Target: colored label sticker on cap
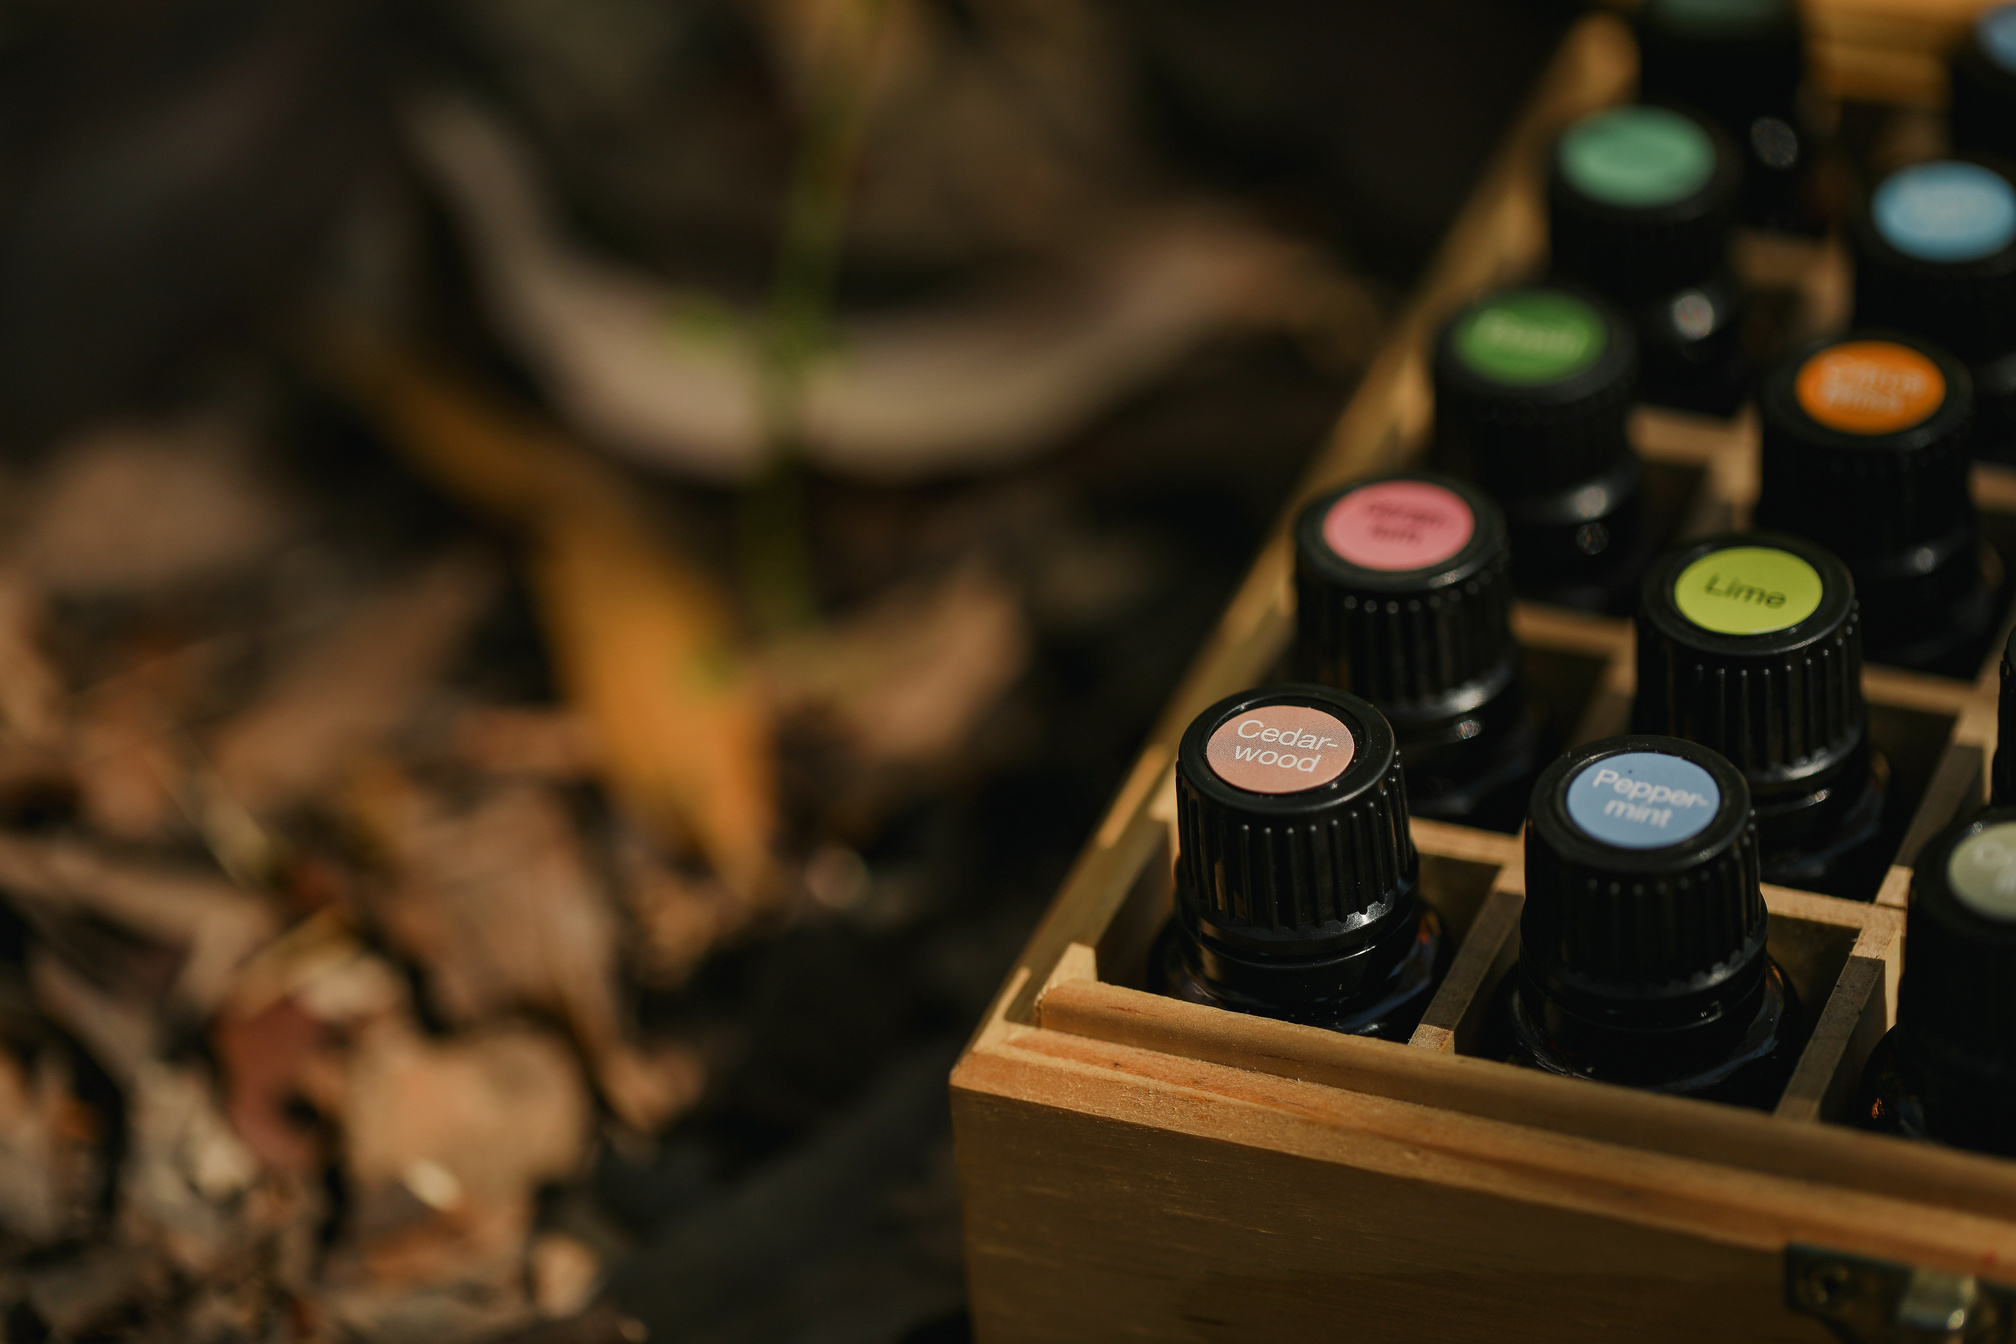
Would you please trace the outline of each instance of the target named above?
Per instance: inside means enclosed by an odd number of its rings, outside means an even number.
[[[1473,371],[1503,383],[1528,386],[1558,381],[1587,369],[1603,355],[1609,340],[1605,321],[1592,305],[1573,295],[1556,290],[1536,289],[1502,292],[1478,306],[1462,319],[1453,337],[1456,353]]]
[[[1326,513],[1322,533],[1327,544],[1343,560],[1368,569],[1393,572],[1421,569],[1449,560],[1464,548],[1475,530],[1472,510],[1458,495],[1444,487],[1424,481],[1387,481],[1367,485],[1341,496]]]
[[[1946,161],[1911,166],[1892,174],[1876,189],[1871,202],[1872,219],[1881,237],[1905,255],[1934,263],[1960,263],[1992,256],[2016,242],[2016,188],[1994,170],[1968,162]]]
[[[1979,914],[2002,922],[2016,922],[2016,823],[1993,824],[1959,842],[1949,857],[1947,868],[1948,885],[1962,904]]]
[[[1847,433],[1871,436],[1898,432],[1925,422],[1945,403],[1946,382],[1937,365],[1919,350],[1884,340],[1847,341],[1827,348],[1811,357],[1796,375],[1795,392],[1800,407],[1818,424]]]
[[[1216,775],[1234,787],[1266,794],[1294,793],[1329,783],[1343,773],[1355,755],[1355,741],[1346,726],[1337,718],[1312,706],[1264,705],[1235,716],[1215,730],[1206,746],[1206,760]]]
[[[1788,629],[1812,615],[1824,597],[1825,585],[1818,571],[1802,557],[1774,547],[1739,546],[1713,551],[1689,564],[1677,578],[1672,591],[1676,605],[1687,620],[1708,631],[1730,635],[1755,635]]]
[[[1591,838],[1620,848],[1649,849],[1677,843],[1696,835],[1713,820],[1721,804],[1721,793],[1712,776],[1700,766],[1681,757],[1655,752],[1631,752],[1603,758],[1581,769],[1570,782],[1566,801],[1570,818]]]
[[[1676,203],[1699,191],[1710,180],[1715,168],[1715,146],[1707,133],[1689,118],[1663,108],[1636,106],[1613,109],[1581,120],[1564,133],[1558,149],[1560,166],[1568,182],[1583,194],[1603,203],[1628,208],[1650,208]]]
[[[1983,50],[1994,63],[2009,72],[2016,73],[2016,4],[2007,4],[1991,9],[1977,20],[1976,31]]]

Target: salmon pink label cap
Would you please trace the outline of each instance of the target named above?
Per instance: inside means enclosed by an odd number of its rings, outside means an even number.
[[[1301,705],[1262,705],[1228,720],[1213,733],[1206,747],[1206,760],[1215,774],[1234,787],[1265,794],[1297,793],[1332,782],[1346,770],[1355,755],[1355,744],[1349,729],[1337,718],[1321,710]]]
[[[1371,484],[1345,494],[1333,504],[1324,518],[1323,535],[1326,543],[1343,560],[1366,569],[1389,572],[1417,570],[1440,564],[1458,554],[1469,543],[1476,526],[1471,509],[1459,496],[1444,487],[1423,481],[1389,481]]]

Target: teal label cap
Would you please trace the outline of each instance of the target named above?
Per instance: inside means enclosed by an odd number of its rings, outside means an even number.
[[[1714,174],[1716,154],[1713,141],[1699,125],[1679,113],[1652,106],[1628,106],[1597,113],[1574,124],[1562,136],[1558,150],[1560,168],[1570,184],[1586,196],[1609,205],[1630,208],[1653,208],[1678,203],[1702,189]]]

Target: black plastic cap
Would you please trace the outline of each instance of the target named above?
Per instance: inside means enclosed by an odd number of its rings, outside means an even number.
[[[1542,774],[1534,790],[1525,847],[1526,895],[1521,925],[1523,981],[1581,1016],[1599,1020],[1628,1007],[1641,1022],[1664,1016],[1672,1026],[1700,1020],[1707,1004],[1732,1001],[1752,992],[1765,973],[1768,914],[1761,895],[1758,845],[1746,781],[1731,764],[1706,747],[1669,737],[1633,735],[1586,744],[1561,757]],[[1593,791],[1599,806],[1647,810],[1655,823],[1663,800],[1656,792],[1640,797],[1606,776],[1632,770],[1631,762],[1607,763],[1637,753],[1686,763],[1705,773],[1715,792],[1678,805],[1704,808],[1705,822],[1672,822],[1681,839],[1654,847],[1626,847],[1584,827],[1571,809],[1570,791]]]
[[[1864,198],[1852,221],[1855,268],[1855,325],[1922,334],[1969,363],[1996,359],[2016,349],[2016,234],[2005,245],[1987,255],[1960,260],[1935,260],[1909,254],[1886,236],[1876,219],[1874,194],[1898,176],[1894,173]],[[1960,160],[1971,167],[2009,181],[2007,169],[1982,160]],[[1899,172],[1921,172],[1938,165],[1915,165]]]
[[[1793,120],[1804,75],[1804,40],[1798,7],[1790,0],[1760,0],[1752,5],[1704,4],[1687,0],[1648,0],[1632,18],[1640,53],[1640,96],[1648,102],[1690,106],[1716,119],[1732,135],[1746,134],[1753,120],[1764,115]]]
[[[1673,106],[1661,109],[1690,121],[1713,145],[1714,167],[1699,188],[1670,203],[1646,206],[1622,205],[1599,199],[1578,188],[1563,169],[1558,144],[1547,182],[1552,271],[1555,275],[1585,284],[1628,305],[1658,300],[1709,281],[1726,270],[1742,178],[1742,163],[1728,135],[1710,120]]]
[[[1405,474],[1358,482],[1323,494],[1303,509],[1296,522],[1297,660],[1300,673],[1313,682],[1341,687],[1371,702],[1395,722],[1446,720],[1477,708],[1504,689],[1517,674],[1518,650],[1510,626],[1512,602],[1506,527],[1503,514],[1487,496],[1463,483],[1433,475]],[[1386,536],[1368,535],[1368,528],[1391,528]]]
[[[1899,1032],[1908,1038],[1911,1054],[1936,1073],[1964,1075],[2001,1090],[2005,1101],[2016,1094],[2016,809],[1997,807],[1948,828],[1923,848],[1914,867],[1898,1013]]]
[[[1637,689],[1632,718],[1633,731],[1670,735],[1707,746],[1733,764],[1760,795],[1797,790],[1856,757],[1866,741],[1868,714],[1863,692],[1861,636],[1853,583],[1847,568],[1827,550],[1795,536],[1770,533],[1731,533],[1706,538],[1660,556],[1646,573],[1637,621]],[[1712,558],[1756,549],[1787,554],[1819,576],[1819,597],[1809,614],[1782,628],[1734,634],[1763,603],[1788,600],[1782,586],[1733,564],[1727,573],[1716,571]],[[1693,616],[1682,608],[1679,585],[1687,575]],[[1812,595],[1802,587],[1789,598],[1801,608]],[[1749,626],[1771,625],[1769,614]],[[1724,606],[1735,619],[1718,619]]]
[[[1982,25],[1993,20],[1984,15],[1954,51],[1949,67],[1951,95],[1949,119],[1953,148],[1960,153],[1989,155],[2016,163],[2016,71],[1991,55],[1982,39]]]
[[[1290,684],[1240,693],[1217,703],[1194,720],[1180,742],[1176,775],[1178,799],[1177,918],[1191,936],[1242,954],[1312,957],[1356,950],[1373,942],[1394,922],[1413,913],[1418,869],[1393,731],[1372,705],[1348,693],[1312,685]],[[1209,761],[1211,743],[1221,729],[1237,737],[1240,727],[1278,706],[1305,707],[1335,719],[1352,738],[1349,764],[1334,778],[1294,792],[1258,792],[1227,780]],[[1275,749],[1255,730],[1249,746],[1256,758]]]
[[[1577,286],[1549,284],[1487,294],[1454,316],[1440,331],[1434,352],[1435,440],[1437,458],[1467,470],[1495,499],[1510,500],[1545,495],[1582,485],[1635,461],[1624,430],[1633,400],[1638,372],[1638,343],[1629,321],[1611,303]],[[1533,294],[1557,295],[1584,306],[1601,335],[1602,347],[1590,362],[1564,377],[1538,382],[1510,381],[1485,370],[1463,355],[1458,336],[1475,316],[1496,303]]]
[[[1928,571],[1962,546],[1972,559],[1976,517],[1969,491],[1969,438],[1973,415],[1972,383],[1968,372],[1952,354],[1924,338],[1885,331],[1865,331],[1812,344],[1784,361],[1767,377],[1760,397],[1763,423],[1760,494],[1755,511],[1755,525],[1811,538],[1835,553],[1863,580],[1865,563]],[[1925,419],[1893,433],[1856,433],[1819,421],[1802,404],[1797,386],[1808,363],[1835,348],[1864,340],[1904,346],[1933,363],[1944,381],[1943,399]],[[1926,547],[1936,554],[1913,555]]]

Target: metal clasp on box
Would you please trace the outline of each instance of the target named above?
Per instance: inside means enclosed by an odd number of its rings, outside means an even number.
[[[1973,1276],[1918,1268],[1795,1243],[1786,1247],[1785,1290],[1788,1308],[1820,1320],[1848,1344],[2016,1344],[2016,1288],[1982,1281]]]

